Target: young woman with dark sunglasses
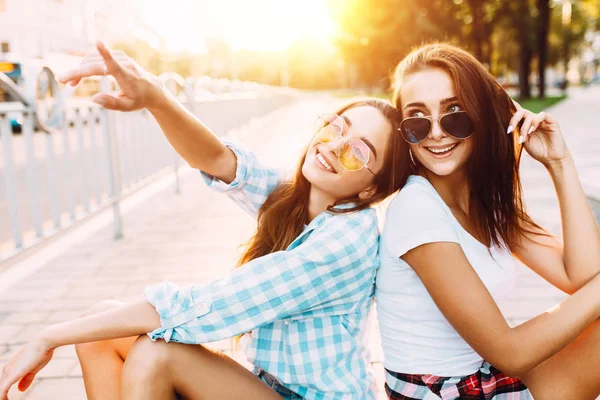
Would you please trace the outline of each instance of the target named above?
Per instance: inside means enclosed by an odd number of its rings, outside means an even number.
[[[596,399],[600,390],[600,233],[583,191],[572,160],[557,122],[547,113],[532,114],[514,103],[503,89],[475,58],[461,49],[441,43],[422,47],[407,56],[397,67],[394,78],[394,102],[403,115],[400,130],[410,147],[414,173],[388,208],[380,249],[381,265],[377,278],[376,299],[386,367],[386,391],[390,399],[531,399]],[[537,225],[524,210],[519,177],[519,161],[522,149],[546,167],[555,186],[561,211],[564,244]],[[496,303],[510,291],[517,279],[516,260],[571,296],[556,307],[516,327],[507,324]]]
[[[75,82],[93,75],[112,74],[123,92],[118,96],[99,94],[93,100],[109,109],[125,111],[149,108],[170,142],[190,165],[200,170],[210,186],[223,192],[258,219],[258,227],[241,260],[241,266],[225,277],[203,285],[178,287],[168,281],[146,289],[144,299],[131,304],[102,303],[85,317],[46,328],[6,364],[0,378],[0,400],[6,400],[9,388],[19,381],[19,388],[25,391],[39,371],[50,361],[54,348],[75,343],[89,399],[173,399],[180,395],[187,399],[375,399],[374,381],[363,340],[369,311],[373,299],[379,237],[376,213],[370,206],[390,195],[405,183],[409,171],[408,148],[398,133],[398,111],[390,104],[380,100],[358,101],[317,119],[316,132],[301,159],[294,180],[285,183],[278,171],[261,165],[252,152],[234,141],[218,138],[124,54],[113,55],[99,43],[99,54],[88,56],[80,65],[63,77],[62,82]],[[227,356],[208,350],[199,344],[233,337],[248,332],[252,332],[246,355],[255,368],[254,374]]]

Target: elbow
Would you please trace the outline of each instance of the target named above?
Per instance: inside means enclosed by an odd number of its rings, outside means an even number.
[[[522,348],[518,343],[512,343],[505,346],[500,346],[495,357],[490,357],[488,360],[492,365],[506,375],[512,378],[516,378],[520,379],[532,369],[535,365],[530,358],[526,349]]]
[[[531,369],[527,367],[522,363],[520,363],[513,361],[506,361],[493,366],[509,377],[513,378],[520,379]]]
[[[580,274],[569,274],[567,269],[567,280],[559,289],[569,295],[572,295],[585,286],[589,282],[593,279],[600,274],[600,272],[595,272]]]

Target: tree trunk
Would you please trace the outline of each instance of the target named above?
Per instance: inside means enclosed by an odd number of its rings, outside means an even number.
[[[546,83],[545,76],[545,70],[547,65],[548,47],[548,36],[550,20],[550,8],[549,6],[550,0],[537,0],[537,6],[539,15],[538,20],[537,38],[538,56],[538,98],[545,98],[545,87]]]
[[[532,52],[529,40],[528,29],[529,26],[528,19],[529,14],[527,0],[519,0],[519,9],[517,15],[517,26],[519,41],[519,96],[521,100],[530,98],[531,94],[529,80]]]
[[[484,11],[483,6],[484,0],[468,0],[468,4],[471,12],[472,20],[472,30],[473,52],[475,56],[478,60],[483,61],[484,28],[485,21],[484,18]]]

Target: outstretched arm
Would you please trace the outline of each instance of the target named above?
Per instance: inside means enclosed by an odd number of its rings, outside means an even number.
[[[236,156],[220,142],[213,132],[179,103],[164,87],[158,78],[143,69],[123,53],[112,53],[101,43],[97,44],[98,53],[87,56],[79,66],[67,72],[60,77],[60,82],[75,84],[87,77],[104,75],[105,72],[114,77],[119,85],[121,91],[116,96],[104,93],[95,95],[93,101],[110,110],[131,111],[147,108],[158,122],[166,137],[173,147],[188,163],[191,167],[199,169],[228,184],[235,179]]]
[[[36,374],[51,360],[54,349],[64,345],[141,335],[160,327],[160,319],[154,307],[145,298],[128,305],[78,319],[47,327],[34,339],[25,345],[20,352],[5,364],[0,375],[0,400],[8,400],[8,392],[13,384],[19,382],[19,389],[24,392],[31,384]]]

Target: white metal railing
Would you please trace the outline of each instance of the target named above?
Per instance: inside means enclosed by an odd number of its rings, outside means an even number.
[[[87,100],[66,102],[59,86],[54,83],[45,89],[54,91],[51,99],[42,92],[38,104],[30,104],[12,109],[0,108],[0,177],[5,181],[4,188],[0,192],[0,263],[66,229],[74,223],[107,208],[113,208],[114,238],[120,238],[122,234],[120,203],[125,197],[167,173],[175,173],[175,190],[179,192],[178,168],[183,162],[167,141],[156,122],[146,110],[129,113],[112,112],[101,108]],[[246,82],[228,82],[203,78],[183,80],[180,76],[169,74],[161,77],[183,104],[218,133],[222,134],[252,118],[273,109],[292,98],[294,91],[283,88],[274,88]],[[21,122],[22,136],[12,135],[11,120],[16,116]],[[115,82],[106,76],[101,82],[101,91],[110,91]]]

